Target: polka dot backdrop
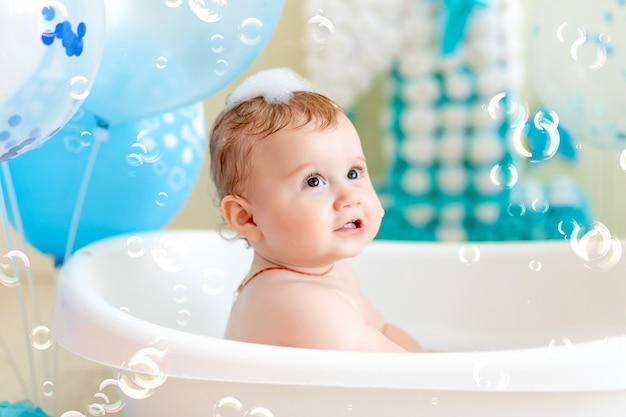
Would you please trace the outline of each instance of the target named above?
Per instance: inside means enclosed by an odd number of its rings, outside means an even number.
[[[520,87],[522,71],[520,30],[521,12],[518,2],[512,1],[465,2],[471,7],[457,9],[443,2],[395,0],[383,13],[374,3],[346,17],[331,2],[324,7],[325,16],[334,26],[330,37],[309,51],[307,63],[313,84],[349,108],[377,75],[386,75],[386,135],[383,146],[387,156],[385,182],[378,187],[386,212],[378,238],[401,240],[511,240],[564,238],[576,224],[589,226],[590,216],[587,200],[578,187],[566,181],[556,188],[520,178],[521,161],[538,162],[552,158],[559,146],[557,117],[546,112],[530,117],[528,107],[515,96]],[[354,82],[345,65],[363,68],[361,80]],[[531,128],[549,138],[533,142],[527,139]],[[365,33],[368,24],[375,25],[374,32],[359,40],[353,38]],[[364,43],[354,53],[345,49],[352,42]],[[309,26],[309,30],[318,33],[321,29],[317,23]],[[372,63],[372,55],[380,59]],[[462,34],[455,30],[463,26]]]

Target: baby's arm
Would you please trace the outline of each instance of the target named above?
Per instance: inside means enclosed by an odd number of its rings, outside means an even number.
[[[406,350],[410,352],[420,352],[424,351],[421,345],[416,341],[408,334],[405,331],[394,325],[386,323],[383,328],[382,332],[388,339],[392,341]]]

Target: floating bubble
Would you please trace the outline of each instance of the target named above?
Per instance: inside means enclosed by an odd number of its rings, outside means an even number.
[[[243,408],[242,403],[237,399],[233,397],[224,397],[215,404],[213,412],[213,417],[225,417],[238,416]]]
[[[557,231],[563,236],[566,241],[570,238],[572,232],[576,230],[580,227],[576,221],[572,219],[568,220],[570,221],[564,221],[562,220],[558,222],[557,227]]]
[[[545,141],[534,141],[528,140],[526,131],[530,128],[524,123],[515,128],[513,132],[513,149],[522,157],[533,163],[544,161],[553,157],[556,153],[560,145],[560,134],[558,130],[559,120],[557,114],[553,112],[546,113],[542,111],[535,113],[534,122],[534,126],[538,132],[542,132],[546,137]]]
[[[335,33],[335,27],[333,23],[330,19],[323,15],[324,11],[320,9],[318,9],[316,15],[308,19],[307,23],[312,30],[311,33],[311,40],[313,44],[319,46],[327,44],[330,39]]]
[[[535,260],[531,260],[529,264],[529,269],[534,272],[538,272],[541,271],[542,267],[542,265],[541,261]]]
[[[167,7],[172,8],[176,8],[182,5],[183,4],[183,0],[165,0],[164,3]]]
[[[159,56],[157,59],[155,64],[156,68],[161,69],[165,69],[167,65],[167,58],[163,56]]]
[[[480,248],[476,245],[471,244],[469,245],[463,245],[459,250],[458,254],[459,258],[463,264],[468,265],[473,265],[477,263],[480,259]]]
[[[507,116],[511,127],[514,128],[524,127],[528,119],[529,114],[528,103],[509,98],[506,92],[499,92],[492,97],[486,107],[487,112],[492,119],[498,121],[502,116],[504,112]],[[503,104],[501,109],[501,103]]]
[[[538,199],[534,199],[531,204],[531,207],[533,211],[540,213],[547,213],[549,209],[549,203],[546,201]]]
[[[178,272],[182,270],[184,265],[183,261],[187,254],[188,250],[184,243],[180,240],[170,235],[164,235],[159,238],[157,243],[153,245],[150,251],[153,259],[157,264],[160,267],[167,272]]]
[[[586,267],[593,270],[607,270],[612,268],[621,260],[622,248],[620,240],[616,237],[612,235],[608,228],[603,224],[599,222],[594,222],[590,231],[585,231],[576,223],[570,237],[570,245],[574,252],[583,262]]]
[[[85,100],[89,96],[90,92],[90,84],[91,84],[87,78],[83,76],[75,76],[70,80],[69,87],[69,92],[71,97],[76,100]]]
[[[223,53],[225,49],[225,47],[224,43],[225,39],[223,35],[219,34],[213,34],[210,39],[211,41],[211,51],[216,54]]]
[[[589,37],[584,27],[578,27],[576,30],[576,39],[570,44],[570,55],[573,60],[578,62],[591,71],[595,71],[601,68],[606,63],[607,57],[607,47],[611,40],[611,36],[601,32],[597,37]],[[566,43],[562,34],[567,26],[567,21],[559,26],[557,33],[557,37],[561,43]]]
[[[548,345],[549,351],[552,356],[557,357],[563,357],[567,356],[571,354],[573,349],[573,345],[570,339],[566,337],[560,337],[551,339]]]
[[[202,280],[201,284],[203,292],[211,296],[219,295],[224,290],[224,284],[226,280],[225,272],[221,269],[216,267],[208,267],[203,273],[201,280]]]
[[[526,212],[526,207],[524,203],[520,202],[518,203],[510,203],[507,208],[507,214],[512,217],[519,217],[523,216]]]
[[[251,46],[256,45],[260,43],[262,39],[263,28],[263,24],[261,20],[257,18],[251,17],[243,20],[238,28],[238,36],[241,42],[247,45]]]
[[[20,277],[15,274],[12,267],[9,263],[2,262],[0,264],[1,268],[0,275],[0,284],[1,284],[7,287],[15,287],[19,286],[21,282]]]
[[[67,411],[60,415],[62,416],[59,417],[86,417],[85,415],[77,411],[71,410],[73,411]]]
[[[51,381],[44,381],[42,385],[42,394],[46,397],[52,397],[54,394],[54,383]]]
[[[514,165],[510,163],[504,164],[498,164],[494,165],[490,171],[490,179],[493,184],[497,187],[501,189],[509,189],[515,186],[519,179],[519,175],[517,169]]]
[[[189,324],[189,320],[191,315],[190,311],[186,309],[182,309],[178,311],[176,322],[180,327],[185,327]]]
[[[168,193],[161,191],[163,192],[159,192],[156,199],[155,200],[156,205],[160,207],[161,207],[165,206],[169,197]]]
[[[92,403],[87,406],[89,414],[94,417],[100,417],[105,415],[106,413],[102,404],[96,403]]]
[[[267,409],[263,407],[254,407],[249,411],[248,415],[251,417],[274,417],[273,413],[271,412]]]
[[[187,288],[185,285],[181,284],[176,284],[173,289],[174,295],[174,301],[177,303],[181,304],[186,302],[187,300],[186,291],[187,293]]]
[[[619,160],[619,164],[622,170],[626,171],[626,149],[620,153]]]
[[[431,405],[433,405],[433,406],[438,404],[438,400],[437,397],[432,397],[431,400]]]
[[[217,22],[222,19],[222,15],[220,11],[214,8],[207,7],[205,0],[189,0],[189,5],[190,9],[194,12],[199,19],[205,22],[209,23],[213,23]],[[220,6],[225,6],[227,2],[226,0],[214,0],[211,2]]]
[[[508,372],[497,365],[487,360],[482,360],[475,365],[473,371],[473,379],[480,388],[490,390],[501,390],[507,388],[509,384],[510,377]]]
[[[214,70],[214,74],[220,77],[222,77],[226,75],[228,71],[228,61],[224,59],[218,59],[215,63]]]
[[[125,306],[121,306],[123,307],[120,307],[118,313],[118,317],[121,319],[125,319],[129,317],[129,308]]]
[[[118,379],[118,385],[121,391],[130,398],[137,399],[145,399],[152,395],[154,390],[162,385],[167,380],[167,374],[160,368],[165,357],[165,352],[154,348],[149,347],[141,349],[130,359],[128,363],[123,364],[124,371],[120,372]]]
[[[117,390],[120,386],[118,380],[114,379],[106,379],[100,384],[99,388],[100,392],[94,394],[94,398],[103,400],[105,402],[101,404],[102,409],[107,413],[116,413],[120,411],[124,408],[125,404],[121,398],[116,401],[111,402],[109,396],[103,392],[107,387],[112,386],[116,388],[115,393],[117,395]]]
[[[31,345],[38,350],[46,350],[51,346],[53,342],[50,330],[47,326],[39,325],[32,329],[30,336]]]
[[[144,240],[142,237],[134,235],[135,236],[131,236],[126,240],[125,247],[127,255],[133,258],[138,258],[144,255],[145,251]]]

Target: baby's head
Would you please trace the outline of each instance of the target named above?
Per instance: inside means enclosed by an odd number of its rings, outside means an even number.
[[[228,195],[245,196],[250,172],[252,151],[259,142],[271,135],[285,129],[296,129],[311,123],[316,124],[319,129],[333,128],[337,123],[337,117],[342,111],[339,106],[327,97],[311,91],[293,91],[284,101],[272,102],[261,96],[252,97],[228,106],[218,117],[213,127],[210,138],[211,176],[217,188],[219,200]]]
[[[217,190],[224,219],[239,236],[244,237],[259,255],[278,264],[305,267],[325,266],[337,260],[356,255],[377,233],[383,213],[382,207],[370,181],[358,133],[341,108],[330,99],[309,90],[307,85],[294,81],[295,73],[270,70],[245,81],[228,99],[226,108],[217,118],[210,137],[211,171]],[[277,79],[272,78],[277,74],[282,76]]]

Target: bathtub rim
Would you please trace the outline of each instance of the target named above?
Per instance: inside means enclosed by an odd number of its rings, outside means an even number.
[[[134,328],[132,334],[119,335],[119,309],[98,298],[93,288],[88,288],[67,271],[84,266],[84,262],[95,258],[93,254],[106,249],[119,251],[120,243],[130,236],[156,237],[164,234],[199,239],[220,235],[210,230],[168,230],[121,235],[96,242],[81,249],[91,253],[90,257],[72,256],[60,270],[54,317],[51,327],[55,341],[73,354],[115,369],[130,370],[127,363],[134,354],[149,346],[158,336],[169,335],[168,351],[163,368],[169,377],[242,383],[249,383],[354,387],[374,387],[398,389],[424,389],[481,391],[488,390],[560,392],[626,390],[626,336],[579,343],[550,350],[546,347],[519,349],[434,353],[416,353],[345,352],[249,344],[194,334],[145,321],[131,315],[123,319]],[[476,369],[479,364],[507,379],[504,387],[480,385],[476,380]],[[552,370],[542,374],[542,385],[537,384],[537,369]],[[126,349],[120,349],[120,338],[124,339]],[[90,300],[88,304],[81,304],[75,300]],[[391,242],[412,245],[417,242]],[[529,244],[555,243],[535,241]],[[211,375],[206,375],[206,368],[211,369]],[[485,242],[490,245],[501,243]],[[390,242],[378,241],[384,245]],[[363,364],[370,364],[366,370]]]

